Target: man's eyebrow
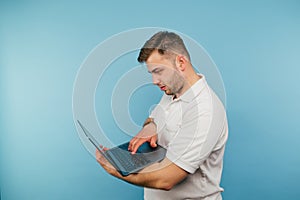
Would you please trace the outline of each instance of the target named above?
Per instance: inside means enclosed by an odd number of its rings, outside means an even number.
[[[148,73],[152,73],[151,74],[156,71],[159,70],[159,67],[155,67],[152,71],[148,71]]]

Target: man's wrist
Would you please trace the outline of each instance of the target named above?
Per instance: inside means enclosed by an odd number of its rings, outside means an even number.
[[[143,127],[144,127],[149,124],[152,123],[156,124],[154,122],[154,118],[147,118],[143,125]]]

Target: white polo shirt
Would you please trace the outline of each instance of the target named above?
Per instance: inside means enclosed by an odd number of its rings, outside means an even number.
[[[208,85],[203,75],[199,75],[203,77],[198,81],[182,95],[178,98],[174,100],[172,96],[164,94],[160,102],[150,115],[154,120],[157,126],[158,139],[158,143],[168,149],[166,157],[174,163],[189,173],[186,179],[168,191],[144,188],[144,198],[148,200],[154,200],[196,199],[202,199],[209,200],[222,199],[220,193],[224,190],[219,186],[221,178],[225,145],[228,135],[228,128],[225,110],[220,100]]]

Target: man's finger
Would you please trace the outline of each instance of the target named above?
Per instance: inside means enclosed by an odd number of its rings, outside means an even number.
[[[131,151],[132,146],[135,140],[135,137],[131,139],[128,146],[128,150]]]
[[[95,153],[96,155],[96,157],[97,159],[101,157],[101,154],[97,148]]]
[[[141,145],[147,141],[148,140],[142,139],[141,139],[137,141],[134,145],[132,149],[132,152],[130,153],[135,154],[138,149]]]
[[[100,153],[98,149],[96,149],[96,161],[97,159],[98,163],[102,164],[100,163],[103,163],[103,157],[101,153]]]
[[[96,155],[96,159],[99,164],[103,167],[106,168],[110,164],[106,159],[101,153],[101,151],[100,153],[98,149],[97,148]]]
[[[102,150],[105,151],[109,150],[110,149],[102,145],[99,145]]]
[[[156,137],[152,137],[150,143],[151,147],[157,147],[157,143],[156,145],[157,138]]]
[[[141,138],[138,138],[137,136],[133,138],[130,142],[128,148],[129,151],[131,151],[135,148],[134,147],[136,144],[140,139]]]

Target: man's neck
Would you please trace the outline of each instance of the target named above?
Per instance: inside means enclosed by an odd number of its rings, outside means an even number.
[[[188,77],[188,80],[187,78],[186,83],[180,92],[174,95],[173,100],[174,100],[182,95],[196,83],[196,82],[202,78],[202,76],[195,73],[193,73],[192,76]]]

